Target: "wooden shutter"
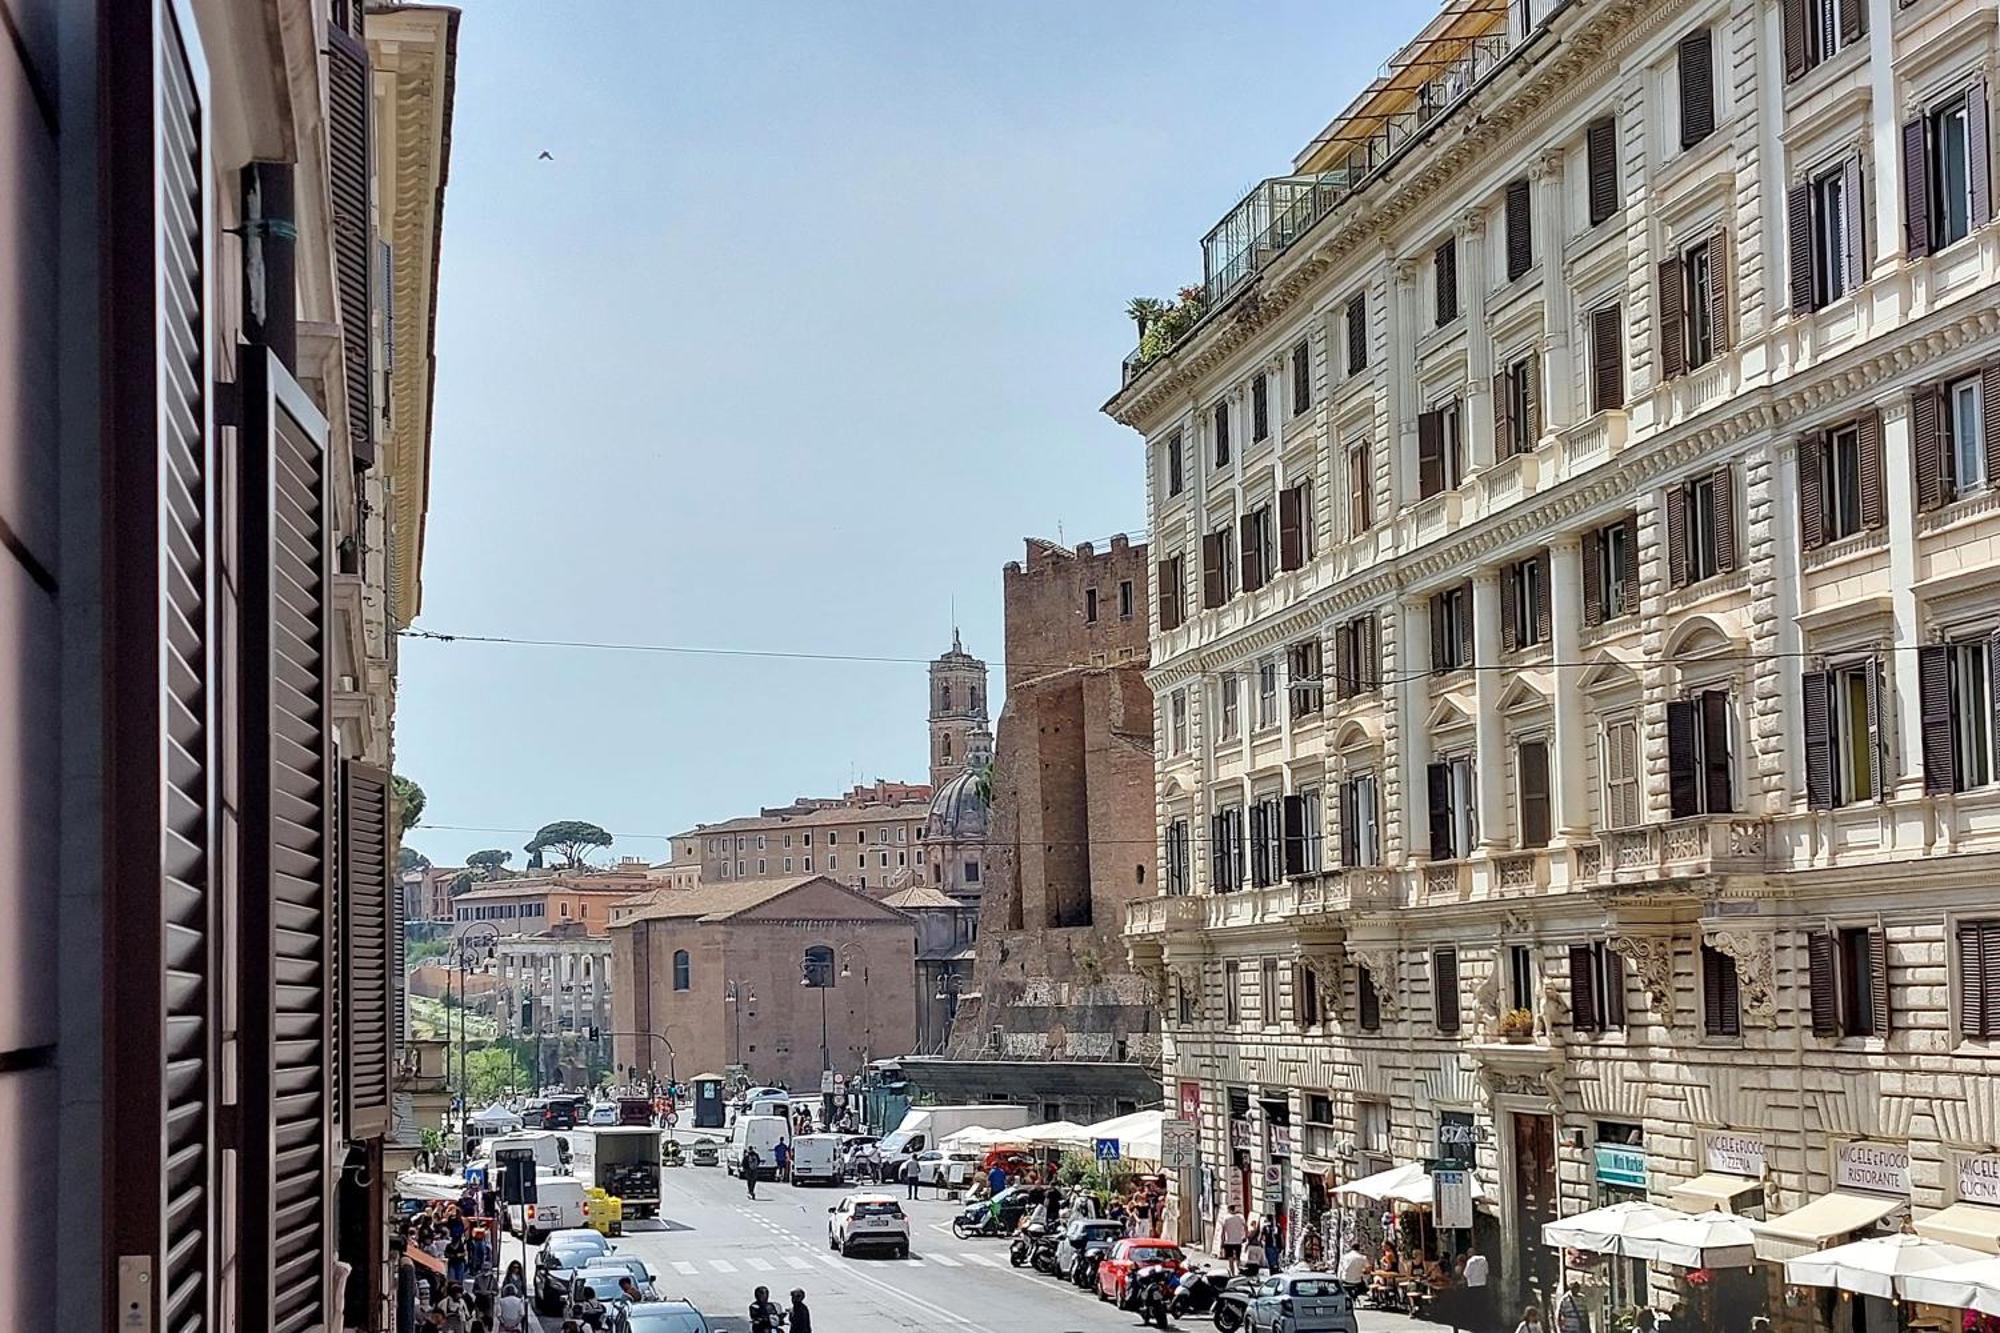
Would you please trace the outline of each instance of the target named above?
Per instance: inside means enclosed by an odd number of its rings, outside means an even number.
[[[1950,476],[1954,461],[1944,445],[1941,428],[1942,408],[1941,391],[1929,387],[1916,390],[1911,403],[1912,445],[1918,506],[1920,510],[1931,510],[1942,507],[1951,496]]]
[[[1588,181],[1588,204],[1590,225],[1595,226],[1616,214],[1619,209],[1619,192],[1615,118],[1606,117],[1592,122],[1586,129],[1586,161]]]
[[[1293,348],[1291,361],[1292,367],[1292,411],[1294,415],[1305,411],[1311,404],[1311,359],[1309,342],[1302,341]]]
[[[387,1132],[391,1121],[390,1079],[393,1062],[391,988],[391,897],[395,890],[391,874],[389,819],[391,792],[388,772],[350,759],[344,762],[341,778],[340,870],[343,935],[341,953],[345,1015],[344,1087],[349,1101],[343,1120],[350,1138],[371,1138]]]
[[[1669,583],[1672,588],[1684,587],[1688,581],[1687,493],[1684,486],[1677,484],[1668,488],[1665,495],[1667,551]]]
[[[1222,892],[1228,887],[1227,866],[1228,844],[1226,813],[1210,817],[1210,839],[1212,892]]]
[[[1222,606],[1228,598],[1225,562],[1225,547],[1229,534],[1226,529],[1203,536],[1204,608],[1212,609]]]
[[[1517,452],[1512,411],[1511,372],[1504,370],[1494,374],[1492,385],[1494,416],[1494,435],[1497,457],[1502,458],[1510,457]]]
[[[1520,580],[1523,572],[1519,565],[1506,568],[1500,591],[1500,619],[1501,645],[1503,653],[1512,653],[1518,647],[1518,633],[1517,628],[1523,596]]]
[[[1444,594],[1434,594],[1429,600],[1427,621],[1429,630],[1431,670],[1433,674],[1441,674],[1451,669],[1450,646],[1443,610]]]
[[[1453,824],[1450,807],[1450,764],[1433,762],[1427,766],[1427,783],[1430,849],[1431,859],[1440,861],[1454,859],[1458,852],[1453,845]]]
[[[1505,237],[1507,270],[1509,281],[1517,280],[1531,268],[1533,263],[1530,182],[1524,178],[1509,182],[1505,192]]]
[[[1625,994],[1625,962],[1621,954],[1607,947],[1604,951],[1606,980],[1606,989],[1601,999],[1604,1026],[1622,1028],[1626,1021]]]
[[[1440,1033],[1455,1034],[1460,1030],[1461,1023],[1458,964],[1455,949],[1440,949],[1433,952],[1435,1016],[1437,1029]]]
[[[1717,1006],[1719,1013],[1717,1034],[1731,1036],[1740,1035],[1740,990],[1737,964],[1734,957],[1717,951]]]
[[[1843,45],[1858,41],[1867,31],[1865,0],[1839,0],[1839,22],[1841,38]]]
[[[1306,868],[1306,841],[1307,835],[1304,798],[1300,795],[1293,794],[1283,796],[1282,809],[1283,863],[1285,875],[1302,875]]]
[[[1590,944],[1572,944],[1569,948],[1569,969],[1572,1027],[1578,1032],[1596,1032],[1602,1030],[1593,965],[1593,950]]]
[[[1730,466],[1724,465],[1710,473],[1713,492],[1712,509],[1715,527],[1713,538],[1718,572],[1728,572],[1734,570],[1737,564],[1733,507],[1733,476]]]
[[[327,584],[331,563],[326,422],[273,355],[252,353],[243,358],[245,424],[241,454],[241,730],[245,776],[242,786],[242,1090],[244,1103],[270,1112],[246,1117],[242,1126],[241,1263],[245,1308],[269,1313],[269,1328],[300,1331],[325,1321],[331,1242],[327,1205],[333,1172],[330,1044],[333,931],[329,910],[332,772],[329,717]]]
[[[1346,309],[1347,366],[1350,374],[1358,373],[1367,367],[1367,330],[1365,294],[1358,294],[1348,302]]]
[[[1706,242],[1710,277],[1709,306],[1707,313],[1709,319],[1712,349],[1717,354],[1730,352],[1733,346],[1733,336],[1731,271],[1728,252],[1727,233],[1717,228]]]
[[[1859,156],[1848,158],[1843,165],[1843,219],[1844,250],[1840,259],[1845,269],[1847,290],[1859,286],[1866,278],[1866,243],[1868,215],[1864,205],[1863,169]]]
[[[1802,547],[1809,550],[1821,547],[1826,543],[1824,474],[1826,451],[1824,437],[1817,432],[1799,439],[1797,457],[1799,506]]]
[[[1350,448],[1347,455],[1349,536],[1357,535],[1367,530],[1372,524],[1372,481],[1370,475],[1370,452],[1367,444],[1363,442]]]
[[[1830,1037],[1839,1035],[1839,1010],[1836,973],[1836,937],[1829,932],[1812,932],[1807,939],[1811,1030],[1815,1036]]]
[[[1162,631],[1176,629],[1179,624],[1179,592],[1176,559],[1170,558],[1156,562],[1156,585],[1158,589],[1159,624]]]
[[[1802,721],[1808,807],[1814,809],[1830,809],[1833,805],[1833,758],[1831,744],[1831,674],[1824,671],[1808,671],[1802,675]]]
[[[1474,603],[1472,585],[1468,583],[1461,587],[1459,594],[1461,614],[1458,620],[1458,664],[1462,667],[1473,665],[1475,652],[1474,617],[1473,607]]]
[[[1238,542],[1240,550],[1240,580],[1242,590],[1247,593],[1261,588],[1264,583],[1263,555],[1265,546],[1264,518],[1268,513],[1267,509],[1245,513],[1238,534]]]
[[[1872,1036],[1887,1036],[1891,1029],[1891,995],[1885,931],[1880,926],[1868,930],[1867,943],[1870,969]]]
[[[1986,1001],[1987,989],[1983,964],[1982,939],[1983,929],[1980,923],[1963,923],[1957,929],[1958,1010],[1957,1017],[1960,1034],[1970,1037],[1984,1037],[1990,1031]]]
[[[1790,307],[1795,314],[1807,313],[1817,308],[1814,274],[1812,215],[1813,211],[1812,190],[1810,182],[1800,181],[1787,189],[1787,240]]]
[[[374,246],[370,226],[370,64],[366,45],[335,26],[327,30],[327,75],[328,181],[332,207],[334,254],[339,298],[350,444],[355,465],[368,468],[375,462],[372,342],[372,323]]]
[[[1359,804],[1355,781],[1351,778],[1341,784],[1339,804],[1339,830],[1340,864],[1344,867],[1352,867],[1360,864],[1359,849]]]
[[[1441,492],[1445,485],[1443,413],[1438,408],[1419,413],[1418,419],[1419,471],[1420,498],[1427,498]]]
[[[1870,798],[1877,801],[1882,799],[1887,784],[1886,775],[1888,759],[1882,723],[1881,673],[1879,660],[1871,657],[1864,664],[1867,734],[1870,747]]]
[[[1992,728],[1990,739],[1994,754],[2000,754],[2000,630],[1995,630],[1988,638],[1988,647],[1989,699],[1992,712]]]
[[[1714,130],[1715,102],[1712,54],[1712,34],[1708,28],[1699,28],[1685,35],[1680,41],[1678,65],[1681,118],[1681,147],[1688,148],[1706,138]]]
[[[1434,272],[1436,307],[1436,323],[1441,326],[1456,318],[1458,311],[1458,300],[1455,239],[1448,239],[1439,245],[1434,252]]]
[[[1622,556],[1622,589],[1620,605],[1617,609],[1620,614],[1634,613],[1638,610],[1640,594],[1638,557],[1637,522],[1636,517],[1627,517],[1622,523],[1625,534]]]
[[[1733,756],[1730,741],[1730,705],[1728,692],[1710,689],[1700,696],[1703,732],[1704,779],[1707,814],[1727,813],[1733,810]]]
[[[1905,229],[1905,253],[1910,259],[1925,256],[1931,252],[1931,236],[1926,117],[1921,113],[1904,123],[1902,139],[1903,212]]]
[[[1726,1031],[1722,981],[1722,971],[1727,957],[1705,943],[1700,950],[1704,1029],[1706,1035],[1722,1035]]]
[[[2000,1035],[2000,923],[1990,922],[1979,923],[1980,986],[1985,1017],[1982,1035],[1990,1038]]]
[[[1879,412],[1871,408],[1855,423],[1858,435],[1860,511],[1863,528],[1880,529],[1886,525],[1886,511],[1883,444]]]
[[[1550,779],[1547,747],[1538,741],[1521,745],[1516,752],[1521,806],[1521,844],[1525,847],[1545,847],[1550,837]]]
[[[1934,794],[1956,789],[1955,734],[1952,717],[1951,648],[1943,644],[1925,644],[1918,648],[1919,692],[1925,792]]]
[[[1381,656],[1379,619],[1377,613],[1371,612],[1361,619],[1357,645],[1358,664],[1357,681],[1359,689],[1370,690],[1378,688],[1382,677],[1380,671]],[[1996,670],[2000,670],[2000,658],[1995,658]],[[2000,707],[2000,695],[1996,695],[1996,707]],[[2000,718],[2000,712],[1996,712],[1996,718]]]
[[[1360,1027],[1366,1031],[1377,1031],[1380,1026],[1380,1002],[1379,993],[1371,970],[1365,966],[1357,966],[1357,1004]]]
[[[1543,421],[1540,394],[1541,361],[1539,355],[1532,355],[1526,359],[1523,399],[1526,419],[1522,434],[1522,446],[1524,450],[1535,448],[1540,441],[1543,430]]]
[[[1787,82],[1794,81],[1803,76],[1811,66],[1809,61],[1807,0],[1784,0],[1781,7],[1782,29],[1782,41]]]
[[[1983,371],[1981,389],[1982,403],[1983,447],[1989,477],[2000,476],[2000,364],[1988,365]]]
[[[1591,316],[1591,355],[1593,371],[1593,409],[1599,411],[1619,409],[1624,405],[1624,389],[1621,308],[1617,303],[1594,311]]]
[[[1683,267],[1681,259],[1677,256],[1659,262],[1657,266],[1657,288],[1660,312],[1658,333],[1662,362],[1662,377],[1669,379],[1680,376],[1685,370],[1685,325]]]
[[[1532,565],[1532,580],[1537,594],[1536,603],[1536,631],[1539,643],[1548,644],[1551,640],[1552,630],[1551,577],[1550,564],[1554,553],[1546,551]]]
[[[1602,558],[1603,538],[1599,530],[1593,528],[1582,535],[1580,548],[1582,599],[1581,617],[1583,625],[1594,626],[1603,621],[1603,579],[1600,564]]]
[[[1292,487],[1280,492],[1279,499],[1280,561],[1282,570],[1291,571],[1301,568],[1304,562],[1303,519],[1303,494],[1300,488]]]
[[[1336,698],[1346,699],[1358,692],[1358,669],[1359,645],[1358,620],[1337,627],[1334,638]]]
[[[1699,813],[1699,788],[1702,778],[1698,766],[1697,739],[1700,722],[1695,702],[1691,700],[1672,700],[1667,703],[1670,818],[1680,819]]]
[[[1968,161],[1971,227],[1977,228],[1986,224],[1992,217],[1989,130],[1985,77],[1976,73],[1968,84],[1966,93]]]

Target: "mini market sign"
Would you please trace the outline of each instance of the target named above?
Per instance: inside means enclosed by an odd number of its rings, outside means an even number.
[[[1595,1151],[1596,1177],[1599,1184],[1644,1191],[1647,1187],[1647,1161],[1643,1149],[1623,1145],[1598,1144]]]

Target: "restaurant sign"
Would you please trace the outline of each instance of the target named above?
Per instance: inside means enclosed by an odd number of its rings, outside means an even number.
[[[1910,1192],[1910,1162],[1907,1147],[1862,1141],[1852,1141],[1838,1144],[1835,1151],[1834,1184],[1836,1188],[1847,1188],[1907,1196]]]
[[[1765,1146],[1762,1140],[1754,1136],[1718,1131],[1707,1136],[1704,1146],[1704,1170],[1762,1180],[1766,1167]]]
[[[1962,1155],[1957,1160],[1957,1197],[1959,1201],[1989,1204],[2000,1204],[2000,1155]]]
[[[1640,1190],[1647,1188],[1647,1160],[1643,1149],[1613,1144],[1597,1144],[1595,1153],[1597,1182],[1601,1185]]]

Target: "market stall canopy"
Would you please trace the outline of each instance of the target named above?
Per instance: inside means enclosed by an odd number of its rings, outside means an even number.
[[[1636,1229],[1624,1238],[1622,1253],[1628,1257],[1648,1259],[1691,1268],[1742,1268],[1754,1262],[1756,1236],[1744,1219],[1720,1211],[1689,1215],[1683,1214]]]
[[[1544,1244],[1555,1248],[1579,1250],[1602,1254],[1622,1254],[1625,1239],[1633,1232],[1651,1225],[1672,1221],[1681,1215],[1669,1209],[1643,1201],[1634,1200],[1614,1204],[1545,1223],[1541,1231]]]
[[[1963,1309],[1972,1309],[1988,1315],[2000,1316],[2000,1259],[1984,1257],[1972,1262],[1935,1268],[1902,1276],[1898,1285],[1905,1299]]]
[[[1917,1220],[1914,1225],[1917,1234],[1936,1240],[1959,1245],[1990,1254],[2000,1254],[2000,1208],[1968,1202],[1959,1202]]]
[[[1671,1188],[1668,1198],[1673,1206],[1689,1213],[1711,1211],[1736,1212],[1734,1201],[1745,1194],[1762,1190],[1762,1180],[1721,1173],[1704,1173]]]
[[[394,1194],[406,1199],[433,1201],[457,1201],[465,1192],[468,1184],[460,1176],[411,1171],[401,1172],[396,1179]]]
[[[993,1129],[982,1126],[970,1126],[946,1136],[940,1143],[940,1147],[948,1151],[980,1150],[1004,1144],[1014,1144],[1019,1142],[1019,1131]]]
[[[1898,1197],[1835,1191],[1817,1198],[1793,1211],[1755,1225],[1757,1257],[1769,1260],[1786,1260],[1821,1249],[1828,1240],[1860,1230],[1907,1206],[1907,1200]]]
[[[1149,1162],[1159,1162],[1161,1155],[1161,1126],[1166,1117],[1163,1110],[1138,1112],[1102,1121],[1087,1127],[1085,1131],[1091,1139],[1114,1139],[1119,1143],[1121,1157]]]
[[[1091,1146],[1089,1131],[1086,1127],[1066,1120],[1059,1120],[1043,1124],[1029,1126],[1011,1133],[1008,1142],[1036,1148],[1086,1149]]]
[[[1785,1280],[1800,1285],[1834,1288],[1892,1300],[1900,1294],[1901,1279],[1909,1275],[1979,1261],[1979,1252],[1915,1235],[1899,1234],[1873,1237],[1785,1260]]]
[[[485,1129],[495,1129],[499,1128],[518,1129],[522,1128],[524,1122],[518,1114],[496,1103],[474,1113],[470,1118],[475,1125]]]
[[[1430,1207],[1434,1202],[1434,1181],[1421,1163],[1410,1162],[1398,1165],[1387,1170],[1339,1186],[1337,1192],[1387,1202],[1395,1202]],[[1473,1198],[1485,1198],[1485,1192],[1477,1177],[1473,1176],[1471,1181]]]

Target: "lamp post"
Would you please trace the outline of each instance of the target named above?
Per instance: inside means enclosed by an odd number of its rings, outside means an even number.
[[[499,929],[490,923],[482,922],[470,926],[453,941],[452,954],[459,982],[458,1048],[459,1064],[459,1118],[460,1150],[463,1155],[469,1112],[469,1069],[466,1045],[467,973],[493,958],[499,937]]]
[[[947,1003],[947,1016],[938,1053],[943,1054],[948,1045],[955,1021],[959,1000],[966,981],[965,975],[955,971],[946,971],[939,974],[938,987],[933,999]]]
[[[801,962],[801,986],[819,991],[821,1008],[821,1077],[822,1123],[832,1124],[833,1096],[828,1004],[826,992],[834,986],[835,952],[822,945],[807,951]],[[844,979],[852,976],[853,945],[843,945],[838,953],[839,977]]]
[[[738,1066],[742,1065],[741,1023],[745,1008],[756,1004],[756,996],[750,982],[746,980],[727,980],[725,984],[725,1002],[732,1007],[733,1043],[732,1063]]]

